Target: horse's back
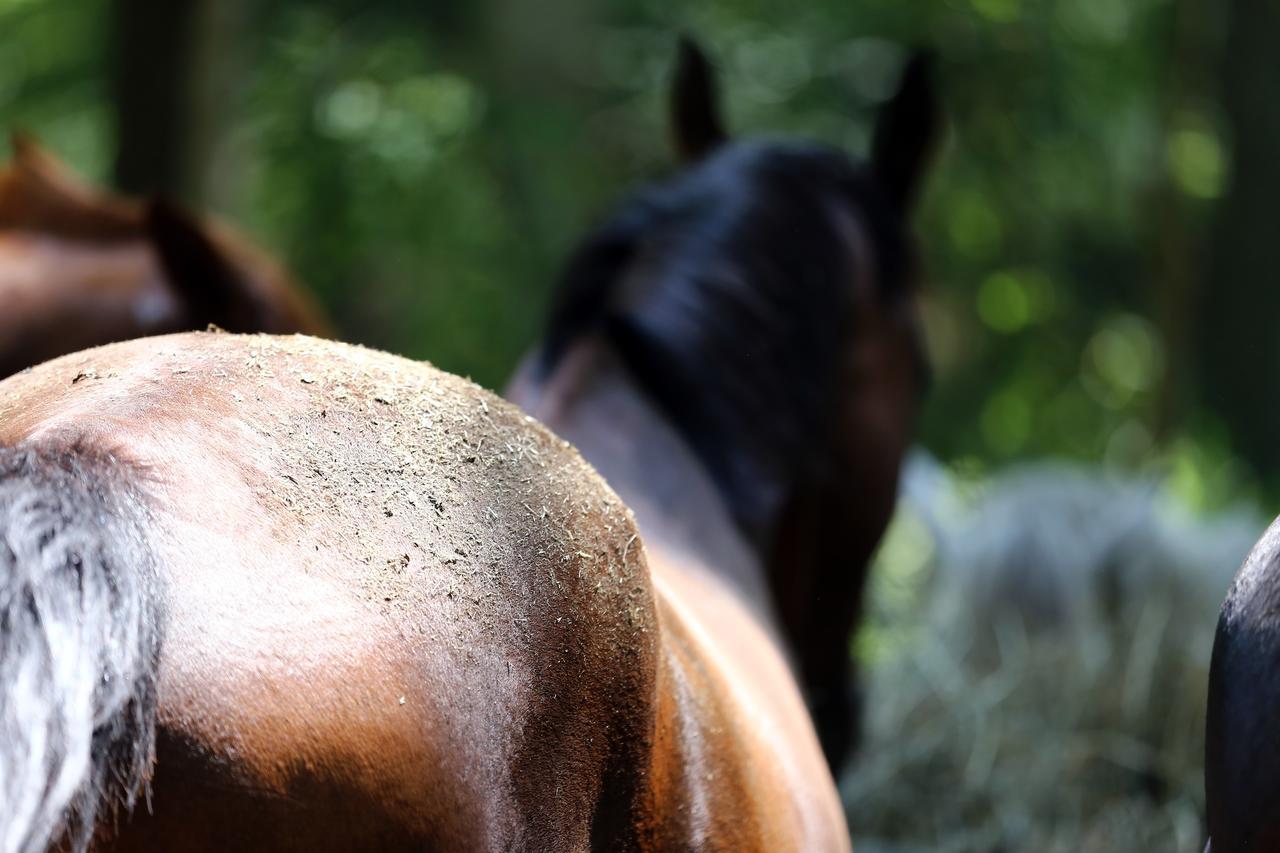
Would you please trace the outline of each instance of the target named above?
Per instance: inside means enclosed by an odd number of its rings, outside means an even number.
[[[150,496],[150,529],[166,593],[154,812],[126,821],[115,843],[127,847],[351,849],[355,847],[578,848],[631,833],[641,809],[652,736],[657,633],[649,578],[631,517],[617,498],[573,450],[510,405],[458,378],[393,356],[310,339],[189,334],[112,345],[62,358],[0,383],[0,444],[71,448],[91,446],[127,461]]]

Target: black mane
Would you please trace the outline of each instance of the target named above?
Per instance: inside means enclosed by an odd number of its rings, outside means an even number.
[[[615,348],[644,391],[664,410],[706,465],[741,528],[757,543],[763,540],[786,493],[798,483],[819,476],[829,457],[841,349],[850,333],[855,273],[850,242],[840,229],[836,211],[852,213],[869,238],[871,256],[862,267],[876,271],[872,286],[883,301],[896,300],[906,293],[910,259],[901,213],[869,170],[835,149],[795,141],[730,144],[672,179],[636,193],[573,254],[555,296],[540,365],[545,376],[577,338],[599,334]]]

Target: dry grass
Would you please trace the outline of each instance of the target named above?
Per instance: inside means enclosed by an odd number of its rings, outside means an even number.
[[[1108,481],[1104,476],[1058,467],[1037,467],[1004,475],[973,495],[960,495],[945,477],[916,474],[903,513],[886,545],[874,591],[870,623],[857,648],[867,664],[867,720],[862,753],[841,786],[859,853],[882,851],[1202,851],[1202,764],[1204,696],[1217,609],[1234,572],[1265,524],[1249,511],[1213,520],[1194,519],[1168,502],[1150,484]]]

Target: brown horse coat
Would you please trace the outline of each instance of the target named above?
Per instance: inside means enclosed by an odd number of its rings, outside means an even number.
[[[838,849],[847,845],[837,803],[798,696],[774,647],[738,600],[678,549],[647,555],[628,509],[572,448],[512,406],[456,376],[383,353],[306,338],[192,333],[115,344],[57,359],[0,383],[0,448],[29,448],[47,456],[93,453],[145,494],[145,539],[157,565],[163,639],[158,659],[157,747],[150,806],[100,826],[93,847],[100,850],[605,849]],[[809,759],[793,761],[785,728],[799,720]],[[816,768],[819,796],[812,806],[802,778]],[[731,635],[739,654],[722,654]]]

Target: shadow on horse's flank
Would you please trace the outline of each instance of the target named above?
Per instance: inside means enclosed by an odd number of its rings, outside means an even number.
[[[645,400],[675,430],[730,519],[762,582],[748,594],[771,630],[778,630],[796,667],[830,765],[838,770],[856,738],[858,706],[849,660],[850,634],[858,618],[867,567],[895,506],[899,469],[928,372],[914,305],[917,260],[908,222],[940,124],[927,55],[908,62],[898,94],[881,111],[869,163],[856,163],[840,150],[793,140],[731,141],[719,112],[711,67],[697,47],[685,42],[671,100],[675,144],[684,166],[672,179],[636,193],[576,251],[555,296],[546,340],[522,367],[510,394],[575,443],[633,506],[637,499],[611,475],[620,452],[642,455],[647,466],[664,467],[643,442],[625,450],[587,433],[618,428],[605,412],[583,419],[573,413],[578,387],[598,381],[586,349],[617,363],[610,375]]]
[[[847,645],[867,560],[892,510],[899,466],[925,373],[913,306],[913,255],[905,221],[932,143],[935,106],[925,63],[914,61],[881,116],[869,165],[803,142],[727,143],[705,59],[686,43],[676,83],[676,131],[689,168],[628,202],[570,261],[544,345],[526,364],[511,393],[578,445],[587,459],[515,407],[431,366],[316,338],[189,333],[127,341],[61,357],[0,382],[0,557],[8,587],[0,602],[0,790],[0,848],[7,853],[56,845],[81,850],[619,849],[844,850],[850,846],[840,803],[788,657],[794,658],[835,755],[848,722]]]
[[[15,134],[13,160],[0,174],[0,301],[6,309],[0,317],[0,378],[59,355],[111,342],[188,329],[202,329],[211,323],[230,331],[298,332],[327,336],[331,330],[319,309],[280,267],[225,228],[203,223],[162,199],[139,203],[100,192],[81,183],[29,138]]]

